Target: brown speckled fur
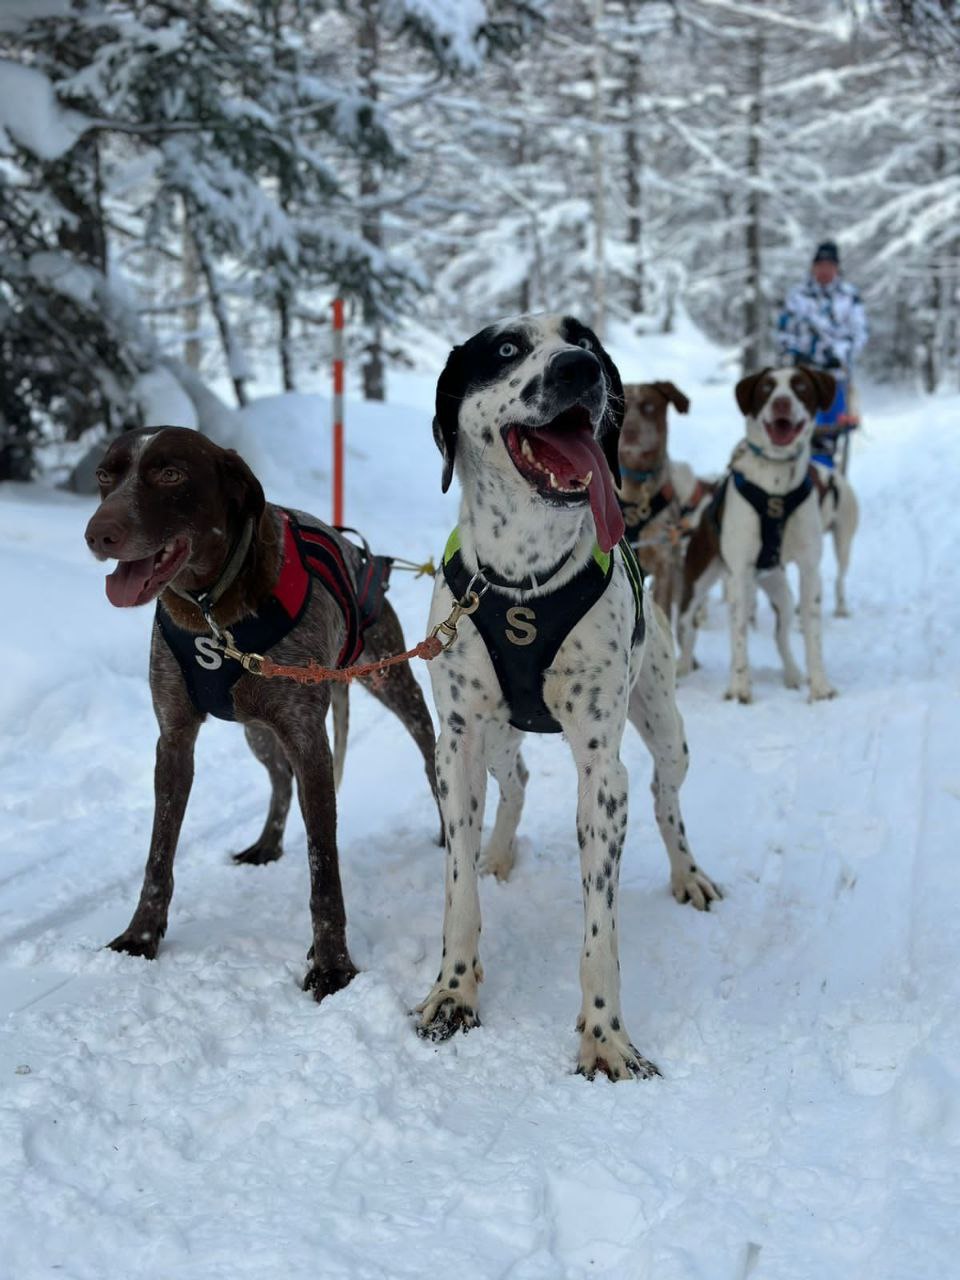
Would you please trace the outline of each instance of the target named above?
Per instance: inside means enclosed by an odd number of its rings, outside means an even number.
[[[260,484],[239,457],[196,433],[172,427],[128,433],[112,445],[103,461],[102,503],[87,527],[87,542],[100,558],[134,559],[155,552],[177,535],[190,538],[190,558],[176,576],[178,585],[197,590],[215,581],[248,515],[255,519],[255,536],[237,579],[213,611],[219,625],[228,627],[253,610],[272,588],[278,574],[281,525],[278,509],[265,502]],[[271,775],[271,805],[261,838],[235,860],[252,864],[278,859],[295,776],[307,835],[313,938],[304,986],[318,999],[346,985],[357,972],[349,955],[336,840],[336,804],[332,756],[324,722],[331,698],[329,685],[302,686],[283,679],[265,680],[246,673],[233,688],[235,718],[244,726],[250,747]],[[116,950],[153,959],[167,927],[177,841],[192,782],[194,746],[202,718],[190,699],[177,661],[155,625],[150,652],[150,685],[160,731],[156,757],[154,826],[140,899],[127,929],[109,944]],[[270,653],[279,663],[334,665],[344,639],[343,617],[326,590],[315,589],[301,622]],[[371,693],[400,718],[418,745],[435,796],[434,730],[423,696],[407,664],[393,667]],[[366,633],[362,663],[406,649],[396,614],[385,600],[379,621]],[[162,603],[179,625],[199,633],[207,630],[199,609],[165,588]],[[173,486],[157,483],[158,466],[176,467],[187,479]],[[347,565],[356,574],[360,553],[348,540],[340,539]]]

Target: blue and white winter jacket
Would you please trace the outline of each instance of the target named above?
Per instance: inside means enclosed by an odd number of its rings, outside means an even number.
[[[788,295],[777,324],[776,343],[781,356],[793,363],[804,363],[821,368],[836,368],[836,362],[848,370],[867,341],[868,333],[865,311],[857,289],[851,284],[839,277],[827,286],[820,286],[811,275],[806,282],[793,288]]]

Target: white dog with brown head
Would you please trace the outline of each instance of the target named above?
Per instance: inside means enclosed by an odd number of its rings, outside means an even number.
[[[800,615],[812,701],[836,695],[824,671],[821,635],[821,578],[822,528],[817,489],[811,472],[811,439],[817,412],[831,404],[836,384],[829,374],[804,367],[765,369],[742,380],[736,387],[736,400],[745,417],[746,437],[737,447],[721,491],[702,520],[687,549],[680,627],[681,672],[691,667],[698,609],[713,581],[725,570],[731,635],[731,669],[727,697],[748,703],[752,697],[747,647],[748,624],[756,583],[768,594],[777,616],[776,637],[788,687],[799,687],[804,678],[792,655],[789,639],[792,601],[784,570],[786,563],[797,563],[800,580]]]

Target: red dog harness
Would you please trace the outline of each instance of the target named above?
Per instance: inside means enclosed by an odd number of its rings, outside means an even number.
[[[337,668],[352,665],[363,650],[365,633],[379,618],[392,562],[388,557],[372,556],[364,545],[356,584],[352,577],[339,542],[326,527],[302,525],[291,512],[281,509],[283,554],[280,572],[270,595],[261,604],[256,613],[244,618],[229,628],[238,650],[265,654],[296,627],[308,605],[315,579],[335,601],[345,623],[345,638],[336,662]],[[234,720],[232,689],[244,672],[239,662],[226,656],[211,636],[192,632],[178,626],[158,600],[155,625],[180,666],[190,697],[199,712],[228,720]]]

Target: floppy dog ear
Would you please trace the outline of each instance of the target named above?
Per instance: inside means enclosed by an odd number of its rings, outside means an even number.
[[[658,381],[652,384],[670,402],[674,405],[678,412],[685,414],[690,410],[690,399],[671,382],[664,382]]]
[[[763,377],[771,371],[771,367],[767,366],[754,375],[750,375],[741,380],[736,386],[735,395],[738,406],[745,417],[750,415],[753,395],[757,385]]]
[[[257,520],[265,509],[265,496],[261,484],[243,458],[232,449],[224,449],[220,458],[220,467],[224,492],[229,503],[240,511],[240,515]]]
[[[436,390],[435,413],[432,426],[434,439],[443,456],[442,492],[446,493],[452,480],[458,434],[459,414],[463,393],[462,347],[456,346],[451,351],[438,381]]]
[[[620,486],[621,478],[619,458],[619,444],[625,409],[623,384],[616,366],[604,348],[598,342],[597,351],[602,363],[607,385],[607,398],[600,443],[616,485]]]
[[[818,407],[823,410],[828,410],[832,406],[836,392],[837,381],[830,373],[806,366],[800,366],[810,378],[814,385],[818,399]]]

